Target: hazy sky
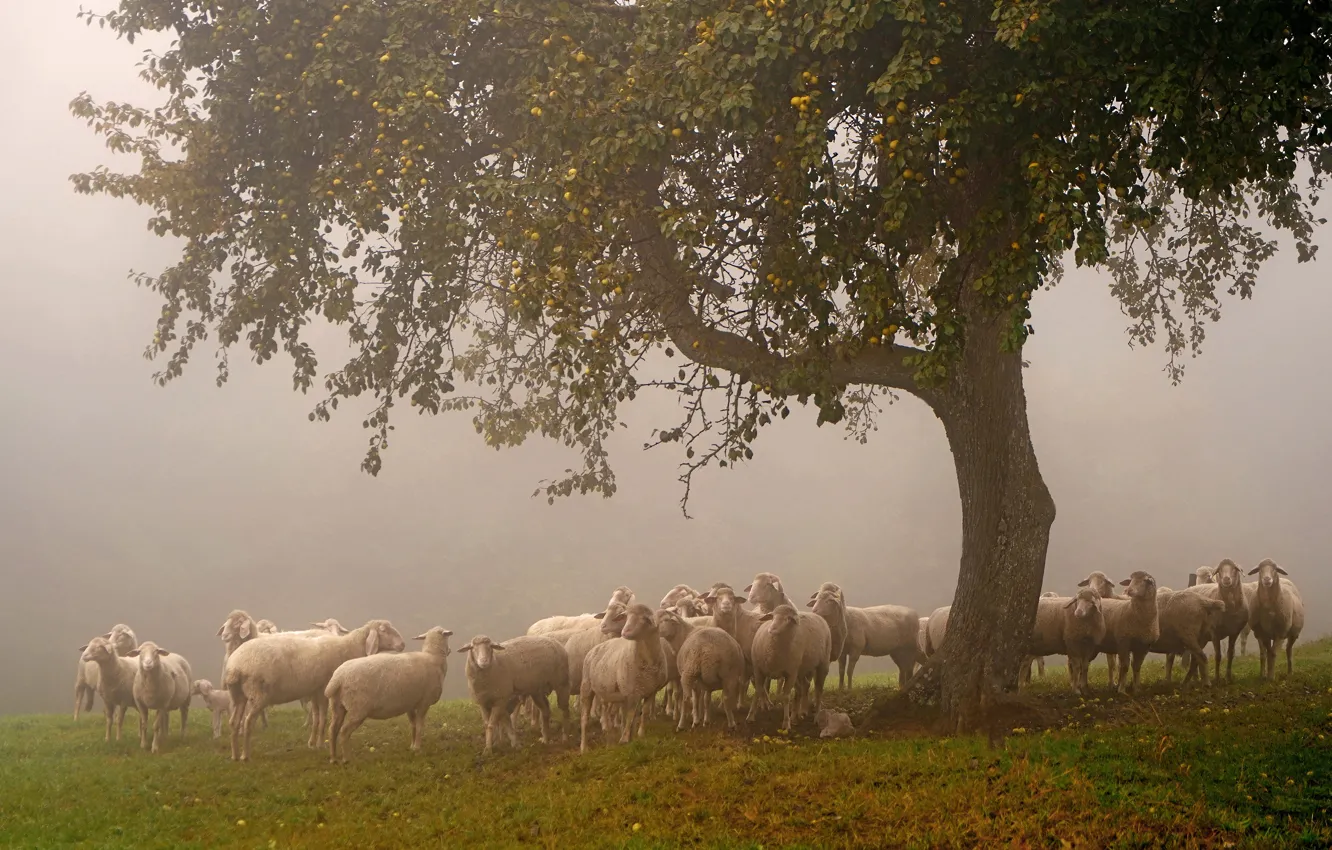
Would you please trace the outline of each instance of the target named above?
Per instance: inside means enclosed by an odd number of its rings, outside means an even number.
[[[908,397],[888,410],[869,445],[858,445],[801,410],[763,435],[750,466],[705,475],[695,488],[691,521],[680,516],[674,454],[639,450],[651,427],[673,424],[674,397],[645,398],[629,411],[632,427],[614,448],[621,491],[611,500],[582,497],[555,503],[529,498],[539,479],[561,472],[572,460],[559,445],[537,442],[501,453],[485,448],[466,415],[402,420],[377,480],[359,471],[365,436],[356,404],[345,404],[331,425],[305,419],[317,397],[295,395],[283,360],[256,367],[236,351],[230,384],[217,390],[207,348],[182,380],[163,390],[149,381],[156,365],[141,359],[161,304],[125,278],[130,269],[156,272],[172,258],[173,246],[145,230],[147,211],[127,201],[74,195],[67,176],[111,161],[100,140],[66,109],[77,93],[149,105],[156,94],[136,79],[139,50],[75,20],[77,1],[7,2],[0,37],[0,232],[7,266],[0,283],[0,613],[12,643],[0,657],[0,712],[69,710],[78,646],[118,621],[189,657],[197,676],[219,680],[222,650],[214,631],[235,606],[291,629],[330,615],[349,625],[387,616],[409,637],[439,623],[460,635],[512,636],[543,615],[600,609],[612,588],[624,582],[653,602],[676,582],[746,584],[757,570],[776,571],[800,597],[826,579],[843,583],[853,604],[901,603],[927,613],[952,599],[960,547],[960,514],[953,468],[942,428],[925,407]],[[1181,387],[1169,386],[1160,350],[1131,350],[1105,276],[1072,271],[1058,290],[1037,297],[1027,387],[1036,450],[1057,506],[1045,586],[1066,592],[1093,568],[1118,576],[1145,568],[1166,585],[1183,587],[1192,568],[1230,556],[1246,567],[1273,556],[1304,591],[1310,639],[1330,630],[1332,386],[1321,334],[1332,309],[1331,258],[1302,267],[1286,252],[1265,267],[1254,302],[1232,300]],[[446,694],[464,694],[460,664],[453,664]]]

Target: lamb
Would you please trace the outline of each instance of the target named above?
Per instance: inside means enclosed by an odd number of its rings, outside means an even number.
[[[1185,682],[1186,684],[1197,671],[1204,685],[1208,685],[1208,663],[1204,649],[1213,638],[1225,610],[1225,603],[1218,599],[1204,597],[1197,593],[1172,591],[1158,588],[1157,597],[1159,634],[1150,651],[1167,654],[1166,679],[1171,681],[1174,655],[1186,655],[1191,659]]]
[[[816,713],[815,721],[820,731],[819,738],[838,737],[845,737],[853,735],[855,731],[849,716],[845,713],[823,708]]]
[[[1120,583],[1127,587],[1124,598],[1105,596],[1103,590],[1096,590],[1102,597],[1102,611],[1106,628],[1104,636],[1097,646],[1098,651],[1106,652],[1110,658],[1109,667],[1111,687],[1115,686],[1116,661],[1119,670],[1118,691],[1124,694],[1126,687],[1126,677],[1131,655],[1133,676],[1133,691],[1137,690],[1141,662],[1160,636],[1156,596],[1157,590],[1155,579],[1145,571],[1135,571]],[[1079,586],[1097,587],[1090,582]]]
[[[926,641],[926,658],[931,657],[941,650],[944,640],[951,606],[941,606],[933,611],[928,617]]]
[[[1252,630],[1258,641],[1260,656],[1260,675],[1269,680],[1275,679],[1276,647],[1283,639],[1286,643],[1287,675],[1293,673],[1293,647],[1304,626],[1305,614],[1301,596],[1294,583],[1282,577],[1289,574],[1271,559],[1264,559],[1249,574],[1258,576],[1253,605],[1249,613]]]
[[[485,725],[485,744],[483,755],[491,752],[496,729],[507,731],[511,748],[518,747],[517,733],[512,720],[512,713],[524,697],[531,697],[541,714],[541,742],[549,741],[549,694],[554,691],[563,716],[562,739],[569,721],[569,658],[564,646],[549,637],[538,635],[527,635],[496,643],[485,635],[476,635],[461,651],[467,654],[465,670],[470,695],[479,708]]]
[[[265,707],[305,698],[312,702],[311,734],[308,744],[312,749],[322,743],[323,723],[327,704],[324,690],[337,667],[346,661],[383,651],[396,653],[404,648],[403,636],[386,620],[372,620],[345,635],[308,638],[290,634],[278,634],[243,643],[228,657],[223,682],[232,697],[231,736],[232,760],[248,761],[254,719]]]
[[[830,661],[840,661],[845,649],[848,630],[848,625],[844,597],[836,584],[824,583],[811,599],[808,605],[814,613],[824,618],[829,627],[831,636]],[[839,690],[843,685],[843,678],[839,671]]]
[[[347,661],[337,668],[324,691],[332,713],[329,738],[330,763],[337,763],[340,751],[342,763],[347,763],[347,744],[352,733],[367,719],[386,719],[406,715],[412,727],[411,751],[420,752],[427,711],[440,699],[447,670],[448,640],[452,632],[436,625],[414,639],[425,641],[421,652],[381,653]]]
[[[1247,628],[1250,620],[1249,605],[1243,590],[1242,574],[1238,566],[1231,559],[1223,559],[1214,571],[1206,567],[1199,567],[1199,573],[1206,569],[1212,572],[1212,582],[1203,582],[1200,577],[1200,582],[1187,591],[1221,601],[1225,607],[1218,620],[1213,638],[1216,681],[1221,680],[1221,640],[1228,640],[1226,679],[1227,684],[1233,681],[1233,661],[1236,638]]]
[[[130,707],[137,707],[134,697],[133,688],[137,664],[128,658],[118,655],[110,640],[103,637],[96,637],[80,649],[82,661],[94,663],[98,666],[97,694],[102,699],[106,721],[104,740],[110,741],[114,719],[116,741],[120,741],[124,720],[125,710]]]
[[[750,585],[745,588],[744,592],[749,594],[749,601],[755,605],[760,613],[766,614],[773,612],[778,605],[785,604],[795,607],[794,602],[786,595],[780,580],[775,574],[766,572],[757,573]]]
[[[210,711],[212,716],[212,735],[213,739],[221,738],[221,728],[224,714],[229,716],[232,706],[230,695],[227,691],[214,688],[211,682],[206,679],[199,679],[194,681],[191,687],[191,696],[199,696]]]
[[[783,729],[789,730],[795,716],[803,713],[803,707],[794,705],[802,690],[798,682],[802,679],[814,682],[814,711],[821,707],[822,692],[830,664],[829,657],[830,631],[825,620],[818,615],[798,612],[789,604],[784,603],[759,619],[764,623],[753,638],[752,655],[755,674],[761,690],[765,690],[770,678],[781,678],[778,699],[784,702]],[[749,710],[748,719],[753,720],[757,716],[758,704],[756,699]],[[911,636],[912,657],[914,657],[914,630]],[[917,618],[912,611],[911,617],[913,624]]]
[[[81,711],[91,711],[93,704],[93,698],[98,688],[99,678],[99,668],[96,663],[83,660],[82,656],[78,662],[76,675],[74,720],[78,722]],[[131,628],[123,624],[117,624],[102,637],[110,641],[116,654],[124,657],[139,644]]]
[[[692,726],[697,727],[708,722],[712,691],[720,689],[723,693],[722,704],[727,720],[727,729],[736,729],[735,716],[741,693],[746,684],[744,654],[738,642],[727,632],[713,625],[690,630],[677,652],[677,663],[682,700],[677,729],[683,730],[686,719],[684,708],[686,702],[692,706]]]
[[[162,648],[151,641],[146,641],[129,653],[129,657],[139,659],[133,686],[133,694],[139,718],[141,748],[148,749],[147,731],[149,710],[157,710],[150,752],[159,753],[159,740],[169,734],[170,712],[179,709],[181,720],[181,739],[185,737],[191,693],[192,672],[189,662],[182,656]]]
[[[890,656],[899,669],[899,687],[904,687],[914,673],[918,655],[916,639],[919,628],[919,617],[916,609],[895,605],[881,605],[864,608],[848,606],[845,610],[847,632],[843,650],[838,660],[839,688],[845,671],[846,688],[852,688],[855,666],[862,655],[873,657]]]
[[[662,641],[651,609],[644,605],[636,603],[627,607],[625,623],[620,636],[595,647],[588,653],[580,693],[581,729],[580,752],[586,752],[588,723],[593,695],[606,706],[617,706],[622,709],[624,720],[621,744],[631,741],[633,725],[646,700],[651,700],[668,680],[668,665]]]

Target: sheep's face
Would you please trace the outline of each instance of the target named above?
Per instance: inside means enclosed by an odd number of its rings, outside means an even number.
[[[129,653],[129,657],[137,657],[139,668],[146,673],[151,673],[157,670],[161,663],[161,658],[172,654],[167,650],[163,649],[150,641],[146,641],[137,648]]]
[[[261,619],[255,623],[255,630],[258,635],[265,635],[276,634],[279,630],[271,620],[265,619]]]
[[[686,596],[679,599],[674,606],[682,616],[700,616],[707,613],[707,609],[702,600],[697,597],[691,596]]]
[[[110,642],[105,637],[95,637],[88,644],[81,648],[81,660],[85,662],[97,662],[110,659],[115,657],[115,653]]]
[[[372,620],[366,625],[370,628],[366,638],[366,656],[384,652],[401,652],[405,647],[405,642],[400,632],[387,620]]]
[[[1197,578],[1197,584],[1212,584],[1216,583],[1216,573],[1214,569],[1208,566],[1201,566],[1194,571]]]
[[[714,590],[711,599],[714,614],[728,616],[734,613],[739,605],[745,602],[745,598],[737,596],[729,586],[724,586]]]
[[[669,641],[679,637],[684,627],[684,623],[677,609],[664,608],[656,611],[654,616],[656,625],[661,635]]]
[[[836,595],[828,591],[820,591],[809,605],[812,609],[812,612],[825,618],[834,616],[839,612],[840,608]]]
[[[448,638],[453,635],[453,631],[436,626],[417,636],[413,639],[424,641],[424,649],[438,652],[447,657],[451,652],[448,643]]]
[[[620,636],[627,620],[627,607],[624,603],[616,602],[611,602],[605,611],[594,616],[602,620],[600,631],[605,634]]]
[[[1112,598],[1115,594],[1115,585],[1102,571],[1093,571],[1088,577],[1079,583],[1079,587],[1089,587],[1096,592],[1103,598]]]
[[[652,610],[641,604],[636,604],[629,607],[625,614],[625,622],[620,636],[629,640],[637,640],[649,637],[657,631]]]
[[[1072,614],[1076,619],[1083,620],[1100,616],[1101,612],[1101,598],[1099,594],[1090,588],[1084,588],[1064,607],[1072,609]]]
[[[311,623],[314,628],[321,629],[333,635],[341,636],[349,633],[349,630],[342,626],[340,622],[333,618],[328,618],[324,621]]]
[[[750,594],[750,599],[761,608],[771,609],[780,604],[784,595],[784,591],[779,578],[775,574],[764,572],[756,574],[751,585],[746,588],[746,592]]]
[[[1238,566],[1232,561],[1228,559],[1222,561],[1214,571],[1214,582],[1225,588],[1230,588],[1238,585],[1242,581],[1240,570]]]
[[[1258,582],[1261,587],[1273,587],[1279,585],[1280,576],[1288,575],[1286,571],[1280,567],[1272,559],[1265,559],[1256,567],[1250,571],[1250,575],[1258,574]]]
[[[488,636],[479,635],[474,637],[463,651],[469,653],[471,660],[478,669],[486,670],[492,665],[494,658],[494,651],[506,649],[503,644],[493,642]]]
[[[244,611],[236,610],[229,615],[219,629],[217,635],[231,652],[242,643],[256,636],[258,632],[254,620]]]
[[[776,607],[770,615],[764,615],[771,618],[770,631],[776,635],[780,635],[796,627],[798,616],[794,608],[788,604],[781,604]]]
[[[117,624],[104,636],[111,644],[115,652],[121,656],[127,656],[137,645],[137,638],[129,627],[123,624]]]
[[[193,696],[198,696],[205,697],[214,690],[213,686],[208,680],[200,679],[193,682],[189,693]]]
[[[633,603],[635,598],[634,592],[626,586],[620,586],[614,590],[607,604],[619,603],[627,606]]]
[[[1121,585],[1126,586],[1125,596],[1134,599],[1154,599],[1157,591],[1157,585],[1154,577],[1144,571],[1139,570],[1131,573],[1130,577],[1121,581]]]

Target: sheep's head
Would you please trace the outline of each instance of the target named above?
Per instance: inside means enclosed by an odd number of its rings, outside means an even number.
[[[256,622],[244,611],[237,609],[230,613],[216,634],[228,648],[231,652],[242,643],[258,635]]]
[[[679,599],[674,606],[678,611],[681,616],[702,616],[709,613],[707,604],[700,598],[695,596],[686,596]],[[663,606],[664,608],[673,606]]]
[[[1041,598],[1054,598],[1059,595],[1054,591],[1046,591],[1041,594]]]
[[[85,662],[98,662],[116,657],[116,653],[110,641],[101,636],[93,638],[88,644],[80,648],[81,660]]]
[[[814,613],[825,618],[837,615],[841,610],[841,605],[837,594],[832,591],[824,590],[817,593],[812,601],[807,604]]]
[[[417,636],[413,639],[424,641],[423,647],[425,651],[438,653],[448,657],[451,653],[448,643],[448,638],[453,635],[453,631],[436,626]]]
[[[761,572],[756,574],[752,582],[744,591],[750,594],[750,599],[761,609],[770,611],[783,602],[784,590],[779,577],[772,573]]]
[[[159,647],[153,641],[145,641],[127,655],[138,659],[139,668],[146,673],[151,673],[159,667],[161,658],[171,655],[170,651]]]
[[[1196,584],[1212,584],[1216,583],[1216,571],[1210,566],[1202,565],[1195,570]]]
[[[653,638],[658,634],[654,618],[654,612],[648,606],[637,603],[628,607],[625,613],[625,624],[619,636],[629,640],[635,640]]]
[[[1144,571],[1138,570],[1131,573],[1129,577],[1119,583],[1126,587],[1125,596],[1132,599],[1154,599],[1157,592],[1157,585],[1154,577]]]
[[[1102,607],[1100,594],[1088,586],[1080,590],[1064,607],[1072,609],[1072,613],[1075,618],[1080,620],[1100,616]]]
[[[339,636],[348,634],[349,630],[344,627],[337,619],[331,618],[327,618],[326,620],[318,622],[312,622],[311,626],[315,628],[324,630],[331,634]]]
[[[365,651],[367,656],[383,652],[401,652],[405,647],[405,642],[400,632],[387,620],[379,619],[368,621],[364,627],[367,631],[365,642]]]
[[[212,683],[206,679],[198,679],[193,682],[189,693],[193,696],[206,696],[214,690]]]
[[[256,635],[268,635],[277,634],[279,630],[273,621],[266,619],[261,619],[255,622],[255,631]]]
[[[1213,572],[1215,582],[1225,589],[1239,585],[1242,581],[1242,574],[1237,564],[1229,559],[1223,559],[1218,565]]]
[[[478,669],[485,670],[490,667],[494,659],[494,651],[503,651],[506,647],[501,643],[493,642],[487,635],[476,635],[461,651],[468,654],[471,662]]]
[[[633,603],[636,597],[632,589],[626,586],[618,586],[612,593],[608,603],[609,604],[617,602],[627,606]]]
[[[127,656],[138,644],[137,639],[132,629],[124,624],[116,624],[104,637],[109,640],[115,652],[121,656]]]
[[[1255,568],[1250,571],[1249,575],[1259,575],[1258,584],[1263,587],[1270,587],[1279,585],[1280,576],[1289,575],[1286,571],[1280,567],[1271,559],[1264,559]]]
[[[843,599],[841,587],[832,582],[825,582],[809,597],[812,603],[821,593],[832,593],[839,602]],[[809,607],[813,607],[811,604]]]
[[[738,607],[747,601],[745,597],[738,596],[730,586],[724,584],[719,587],[715,586],[705,598],[711,605],[714,615],[728,616],[734,614]]]
[[[1116,594],[1114,583],[1101,571],[1093,571],[1087,578],[1077,584],[1080,587],[1089,587],[1095,591],[1103,598],[1113,598]]]
[[[798,618],[795,608],[788,604],[784,603],[779,605],[770,613],[758,618],[762,621],[770,621],[770,630],[775,635],[780,635],[791,629],[795,628]]]
[[[695,597],[699,594],[686,584],[677,584],[664,596],[659,605],[659,609],[669,608],[675,605],[682,599],[686,597]]]
[[[612,601],[604,611],[593,616],[603,621],[599,630],[603,633],[615,636],[620,636],[626,623],[628,606],[624,603]]]
[[[685,626],[680,610],[676,608],[660,608],[654,614],[655,623],[661,636],[670,641],[676,639],[682,632]]]

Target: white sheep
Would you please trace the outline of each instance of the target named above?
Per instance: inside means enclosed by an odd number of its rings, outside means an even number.
[[[706,626],[689,631],[676,656],[682,700],[677,729],[682,730],[686,722],[685,705],[692,705],[692,727],[707,724],[712,692],[719,689],[723,692],[722,704],[727,720],[727,729],[737,728],[735,716],[741,694],[746,684],[744,655],[738,642],[730,634],[714,626]]]
[[[523,636],[496,643],[485,635],[477,635],[459,651],[467,655],[465,670],[470,695],[480,710],[485,726],[485,754],[491,753],[495,730],[507,731],[511,747],[518,747],[517,732],[513,724],[512,715],[523,698],[531,697],[541,715],[541,742],[549,741],[549,695],[554,692],[563,715],[562,740],[569,721],[569,659],[564,646],[549,637],[538,635]]]
[[[734,638],[741,647],[746,663],[746,686],[742,688],[742,696],[749,682],[755,683],[754,699],[762,709],[768,708],[770,703],[766,689],[759,689],[753,665],[752,651],[753,641],[761,625],[758,614],[743,607],[746,597],[738,596],[730,586],[719,583],[712,588],[705,597],[713,609],[713,625],[724,630]]]
[[[191,687],[191,696],[199,696],[211,714],[212,726],[212,736],[215,740],[221,736],[222,723],[224,716],[229,717],[232,706],[230,695],[227,691],[215,688],[208,679],[199,679],[194,681]]]
[[[104,740],[110,741],[113,724],[115,728],[115,739],[120,741],[126,708],[137,707],[134,698],[133,688],[137,664],[129,658],[120,656],[107,638],[97,636],[80,649],[82,661],[94,663],[98,666],[97,693],[103,703],[106,724]]]
[[[841,659],[845,651],[848,628],[845,600],[840,588],[833,583],[824,583],[807,604],[818,615],[824,618],[829,627],[831,636],[830,661],[839,661],[839,670]],[[842,677],[839,671],[839,687],[843,686]]]
[[[243,643],[230,654],[222,681],[234,702],[230,721],[232,760],[249,761],[253,724],[259,712],[268,706],[304,699],[310,700],[313,708],[309,746],[314,749],[322,743],[323,725],[327,702],[323,692],[337,667],[346,661],[381,652],[399,652],[405,647],[402,635],[386,620],[372,620],[347,634],[309,638],[291,634],[277,634]]]
[[[1029,683],[1031,676],[1031,660],[1049,655],[1067,654],[1064,636],[1065,628],[1065,609],[1072,599],[1055,596],[1047,596],[1043,594],[1039,599],[1023,662],[1019,667],[1019,686]],[[1074,678],[1070,669],[1070,682]]]
[[[919,626],[917,636],[917,646],[919,658],[923,660],[928,656],[927,650],[928,642],[928,630],[929,616],[919,618]]]
[[[829,647],[831,636],[826,621],[818,615],[796,611],[790,604],[782,603],[771,613],[762,615],[763,624],[755,636],[752,649],[753,662],[760,689],[765,690],[770,679],[780,679],[778,698],[783,704],[784,712],[782,729],[790,730],[793,720],[802,714],[804,706],[797,705],[802,689],[798,680],[812,681],[814,688],[814,711],[820,709],[823,689],[829,667]],[[748,719],[753,721],[757,715],[758,703],[756,699],[749,710]],[[910,639],[914,655],[914,631]]]
[[[91,711],[93,704],[93,698],[98,689],[99,675],[99,668],[96,663],[83,660],[82,656],[78,662],[76,675],[74,720],[78,722],[81,711]],[[117,624],[108,632],[103,635],[104,639],[110,641],[115,652],[120,656],[124,657],[138,645],[137,639],[132,629],[125,624]]]
[[[1096,592],[1103,598],[1121,598],[1113,581],[1108,578],[1106,574],[1098,570],[1092,572],[1088,577],[1078,583],[1078,587],[1089,587]]]
[[[754,604],[759,612],[764,614],[772,612],[778,605],[785,604],[795,607],[795,603],[787,596],[779,577],[772,573],[766,572],[757,573],[751,583],[743,592],[749,594],[749,601]]]
[[[667,609],[675,606],[681,599],[688,598],[696,598],[701,595],[687,584],[676,584],[663,598],[658,607],[660,609]]]
[[[448,640],[453,632],[437,626],[414,638],[425,642],[420,652],[384,653],[349,660],[337,668],[324,691],[331,710],[331,725],[328,737],[330,762],[347,761],[347,744],[353,732],[367,719],[387,719],[406,715],[412,727],[411,751],[418,752],[421,748],[427,712],[440,698],[447,672]]]
[[[544,618],[533,623],[526,631],[526,635],[549,635],[555,632],[576,629],[589,629],[598,626],[599,622],[595,614],[589,613],[575,615],[556,615]]]
[[[169,734],[170,713],[179,709],[181,721],[181,739],[185,737],[191,693],[192,671],[189,662],[182,656],[160,647],[151,641],[145,641],[129,653],[129,657],[138,659],[133,689],[134,698],[139,716],[140,738],[141,748],[148,748],[147,730],[149,710],[157,710],[150,752],[159,753],[159,741]]]
[[[1160,636],[1156,596],[1157,588],[1154,577],[1143,571],[1134,571],[1129,578],[1120,581],[1127,588],[1123,597],[1108,597],[1093,584],[1080,583],[1080,586],[1090,586],[1102,596],[1102,609],[1106,630],[1103,640],[1097,647],[1111,658],[1109,663],[1111,688],[1115,688],[1115,672],[1118,667],[1118,691],[1123,694],[1126,689],[1126,677],[1131,657],[1133,678],[1133,691],[1137,691],[1141,663]]]
[[[853,735],[855,731],[848,714],[824,708],[816,712],[815,721],[820,731],[819,738],[838,737],[847,737]]]
[[[1241,569],[1230,559],[1223,559],[1215,570],[1201,566],[1198,571],[1209,570],[1212,580],[1208,582],[1201,581],[1186,591],[1221,601],[1225,607],[1218,620],[1213,638],[1216,681],[1221,680],[1221,640],[1228,640],[1226,676],[1227,683],[1233,682],[1233,661],[1236,639],[1249,624],[1249,604],[1244,594]]]
[[[1195,674],[1200,675],[1203,684],[1208,685],[1208,663],[1205,652],[1206,645],[1212,641],[1225,611],[1225,604],[1219,599],[1209,598],[1194,592],[1157,589],[1158,624],[1159,635],[1151,651],[1167,654],[1166,669],[1166,681],[1172,681],[1174,655],[1188,656],[1191,662],[1184,680],[1186,685]]]
[[[914,673],[918,652],[916,639],[919,629],[919,615],[914,608],[896,605],[880,605],[862,608],[851,606],[845,606],[847,631],[844,647],[838,661],[839,687],[845,670],[846,688],[852,688],[854,671],[860,657],[891,657],[899,670],[899,688],[904,687]]]
[[[623,730],[620,741],[627,744],[631,739],[633,726],[644,706],[668,682],[669,672],[666,651],[668,647],[661,638],[655,623],[654,612],[645,605],[635,603],[627,607],[626,618],[620,636],[592,648],[587,655],[580,691],[581,734],[580,751],[587,752],[587,732],[593,696],[603,704],[620,708],[623,718]]]
[[[939,653],[944,642],[951,606],[942,606],[933,610],[927,619],[926,632],[926,658],[931,657]]]
[[[1303,629],[1305,616],[1302,598],[1294,583],[1283,577],[1289,574],[1271,559],[1265,559],[1248,574],[1259,576],[1250,615],[1252,630],[1258,641],[1260,656],[1260,675],[1270,680],[1275,678],[1276,645],[1284,640],[1286,644],[1287,674],[1293,673],[1293,646]]]

